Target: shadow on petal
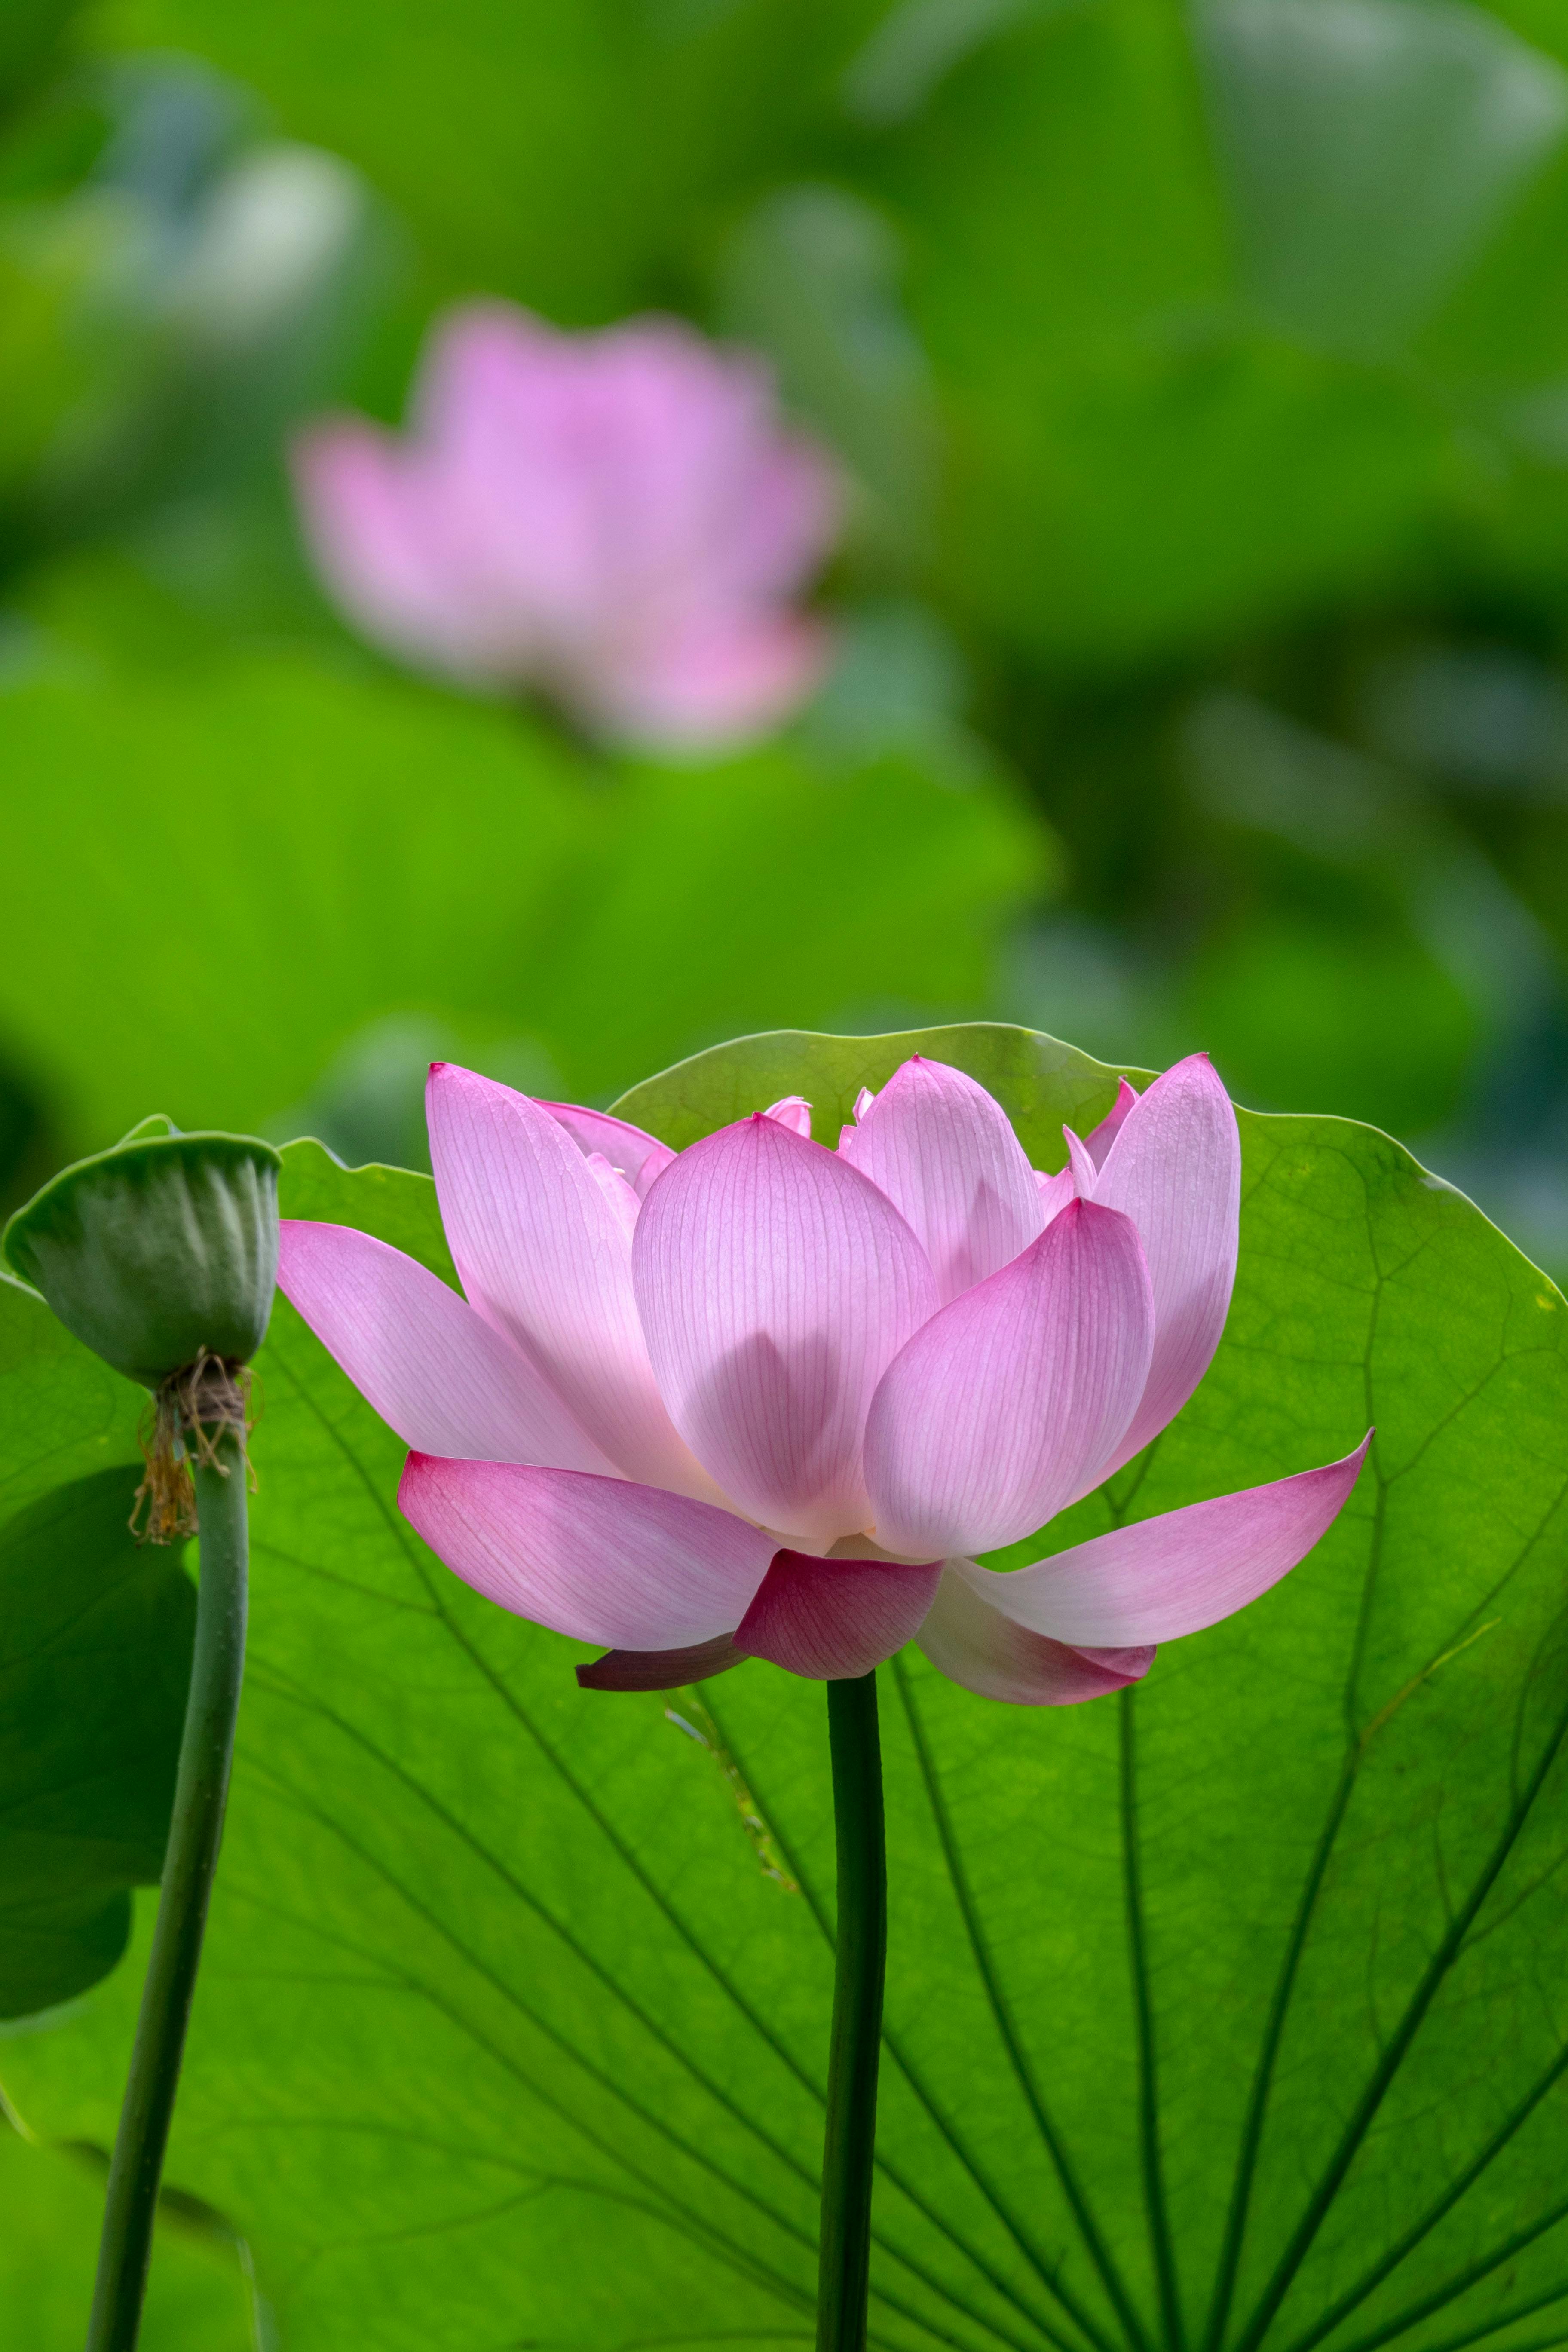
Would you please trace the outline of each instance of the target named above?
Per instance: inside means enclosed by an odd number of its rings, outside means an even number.
[[[1069,1644],[1021,1626],[993,1606],[960,1574],[950,1569],[943,1571],[940,1590],[919,1635],[921,1648],[942,1674],[978,1695],[1006,1703],[1029,1706],[1072,1706],[1105,1696],[1144,1677],[1153,1661],[1155,1647],[1084,1647]]]
[[[733,1639],[737,1648],[807,1679],[845,1679],[864,1675],[905,1645],[920,1630],[942,1578],[941,1563],[917,1564],[866,1559],[823,1559],[782,1549],[774,1558]]]

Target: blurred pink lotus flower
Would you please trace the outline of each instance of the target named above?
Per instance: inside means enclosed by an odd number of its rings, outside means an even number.
[[[531,1100],[450,1065],[432,1068],[427,1113],[441,1213],[468,1301],[406,1255],[347,1227],[285,1222],[279,1284],[374,1408],[412,1448],[399,1492],[403,1512],[454,1571],[505,1608],[610,1652],[578,1678],[594,1688],[669,1688],[756,1656],[814,1679],[863,1675],[913,1637],[942,1673],[986,1696],[1037,1706],[1087,1700],[1143,1676],[1160,1642],[1212,1625],[1273,1586],[1322,1536],[1352,1488],[1366,1446],[1337,1463],[1120,1528],[1015,1572],[992,1572],[970,1557],[1026,1537],[1105,1479],[1167,1424],[1205,1372],[1225,1323],[1237,1260],[1240,1156],[1234,1112],[1206,1058],[1196,1055],[1118,1104],[1054,1178],[1033,1171],[1000,1105],[961,1071],[916,1057],[859,1104],[835,1152],[809,1140],[809,1106],[792,1097],[677,1152],[606,1114]]]
[[[766,368],[748,354],[719,351],[676,320],[644,318],[597,333],[566,333],[509,304],[484,301],[457,309],[437,329],[420,367],[411,432],[402,436],[354,416],[320,422],[296,442],[292,463],[307,539],[327,588],[353,624],[396,656],[488,688],[542,688],[599,737],[670,748],[717,746],[763,733],[791,715],[819,681],[831,647],[825,625],[794,607],[836,537],[840,505],[836,473],[818,448],[781,427]]]

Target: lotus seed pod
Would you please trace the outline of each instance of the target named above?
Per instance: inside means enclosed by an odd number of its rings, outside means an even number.
[[[208,1357],[232,1366],[247,1363],[266,1335],[279,1261],[278,1152],[258,1139],[215,1133],[180,1134],[161,1118],[145,1121],[119,1145],[61,1171],[6,1224],[0,1249],[9,1267],[41,1292],[64,1325],[114,1369],[155,1392],[175,1374]]]

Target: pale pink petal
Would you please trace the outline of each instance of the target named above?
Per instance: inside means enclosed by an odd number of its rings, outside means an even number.
[[[595,470],[604,475],[604,534],[632,578],[664,585],[664,614],[755,610],[781,603],[799,591],[821,563],[839,529],[844,501],[840,473],[816,444],[780,429],[772,372],[751,352],[718,351],[680,320],[655,317],[631,320],[584,342],[604,429]]]
[[[417,1262],[364,1233],[333,1224],[284,1219],[280,1228],[279,1286],[377,1413],[410,1445],[426,1453],[605,1473],[614,1468],[538,1370],[446,1284]]]
[[[628,1243],[637,1223],[640,1203],[637,1194],[622,1174],[598,1152],[585,1154],[585,1164],[625,1233]]]
[[[1132,1217],[1144,1248],[1155,1299],[1155,1346],[1146,1392],[1108,1471],[1121,1465],[1162,1430],[1194,1391],[1214,1355],[1226,1320],[1237,1265],[1240,1180],[1239,1139],[1234,1109],[1207,1057],[1197,1054],[1167,1071],[1131,1107],[1098,1175],[1093,1198]]]
[[[863,1087],[858,1089],[854,1108],[854,1118],[858,1122],[863,1119],[876,1098],[875,1092]]]
[[[643,1207],[632,1252],[637,1296],[658,1384],[677,1428],[737,1506],[775,1529],[826,1542],[867,1528],[871,1515],[859,1463],[867,1405],[886,1366],[937,1305],[929,1263],[908,1225],[877,1188],[835,1155],[760,1114],[689,1146],[654,1187]]]
[[[599,1183],[576,1142],[552,1113],[510,1089],[452,1065],[433,1065],[426,1100],[433,1165],[446,1232],[465,1291],[478,1312],[529,1358],[615,1467],[625,1475],[709,1499],[721,1499],[679,1438],[660,1402],[639,1324],[631,1280],[631,1238],[625,1218]]]
[[[1302,1559],[1333,1522],[1353,1487],[1372,1437],[1340,1462],[1122,1527],[1021,1570],[1003,1574],[963,1562],[958,1570],[984,1598],[1024,1627],[1074,1644],[1110,1645],[1165,1642],[1204,1629],[1236,1612],[1270,1588]]]
[[[1035,1180],[1038,1192],[1044,1224],[1047,1226],[1068,1202],[1079,1196],[1070,1160],[1068,1165],[1055,1174],[1034,1171]]]
[[[500,302],[478,302],[448,312],[432,334],[419,370],[413,443],[433,488],[431,528],[439,531],[447,572],[462,585],[474,628],[499,664],[511,649],[513,677],[535,675],[560,649],[594,635],[614,586],[613,557],[595,508],[598,455],[592,341],[561,333],[529,313]]]
[[[1064,1126],[1063,1134],[1068,1151],[1068,1165],[1078,1198],[1095,1200],[1098,1168],[1090,1151],[1071,1129]]]
[[[398,1497],[403,1513],[449,1569],[499,1606],[567,1635],[620,1649],[661,1650],[706,1643],[737,1624],[763,1576],[775,1545],[743,1519],[689,1498],[616,1479],[501,1464],[438,1459],[416,1451],[405,1466]]]
[[[434,327],[421,354],[411,419],[417,438],[428,446],[461,449],[493,434],[499,416],[512,444],[524,443],[540,428],[540,386],[549,383],[571,358],[574,340],[525,309],[500,299],[481,298],[452,306]]]
[[[1103,1165],[1111,1145],[1133,1106],[1140,1098],[1137,1092],[1124,1076],[1119,1080],[1117,1097],[1110,1110],[1086,1139],[1086,1147],[1097,1170]]]
[[[362,420],[345,418],[319,425],[295,438],[289,458],[304,536],[322,581],[342,610],[371,640],[394,652],[463,675],[478,675],[462,607],[428,531],[424,488],[404,446],[391,435]]]
[[[722,552],[722,570],[728,591],[737,601],[771,603],[801,592],[822,565],[842,527],[846,504],[844,477],[821,447],[799,436],[760,431],[755,424],[743,461],[745,490],[735,499],[735,527]],[[773,408],[772,385],[768,385],[768,410]]]
[[[1145,1675],[1156,1654],[1152,1646],[1076,1648],[1027,1630],[991,1605],[952,1565],[944,1570],[937,1596],[917,1638],[922,1650],[942,1674],[984,1697],[1019,1705],[1055,1706],[1082,1703],[1121,1688]]]
[[[804,1139],[810,1140],[812,1105],[800,1096],[792,1096],[779,1100],[767,1108],[764,1115],[778,1121]]]
[[[612,1649],[597,1661],[575,1666],[575,1676],[580,1688],[627,1692],[670,1691],[710,1678],[748,1662],[745,1654],[736,1649],[729,1634],[721,1634],[706,1642],[683,1648],[655,1651]]]
[[[921,1565],[837,1558],[829,1559],[782,1549],[775,1555],[732,1640],[742,1653],[763,1658],[802,1677],[821,1680],[850,1678],[868,1673],[915,1637],[929,1610],[942,1573],[941,1562]]]
[[[572,1137],[585,1156],[597,1152],[632,1185],[640,1200],[677,1154],[671,1149],[637,1128],[608,1114],[579,1106],[541,1101],[538,1107],[549,1112]]]
[[[781,425],[770,371],[750,355],[718,351],[680,320],[642,318],[597,333],[566,333],[507,303],[460,305],[437,323],[422,358],[409,432],[395,437],[357,422],[303,443],[296,468],[308,533],[328,587],[362,627],[395,650],[479,684],[542,686],[604,735],[657,746],[706,748],[766,733],[814,689],[832,650],[829,633],[791,608],[837,535],[844,502],[840,474],[823,450]]]
[[[902,1063],[858,1121],[840,1137],[839,1155],[878,1185],[907,1220],[931,1261],[942,1304],[947,1304],[1017,1256],[1042,1231],[1041,1200],[1033,1172],[1002,1107],[972,1078],[955,1068],[918,1056]]]
[[[738,747],[774,730],[801,708],[826,676],[836,643],[828,626],[810,616],[782,611],[702,620],[679,635],[658,635],[595,657],[567,685],[584,717],[616,740],[673,751],[713,751]]]
[[[913,1337],[889,1367],[871,1404],[865,1442],[866,1473],[879,1547],[912,1559],[991,1549],[1042,1527],[1082,1486],[1094,1484],[1143,1392],[1153,1339],[1149,1278],[1135,1231],[1127,1218],[1081,1201],[1070,1204],[1021,1256],[943,1309]]]

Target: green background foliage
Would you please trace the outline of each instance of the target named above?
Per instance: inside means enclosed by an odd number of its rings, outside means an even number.
[[[10,697],[10,740],[23,772],[49,771],[53,785],[13,809],[1,898],[10,946],[0,996],[30,1062],[52,1069],[79,1133],[121,1132],[156,1099],[182,1124],[251,1129],[281,1114],[312,1126],[308,1095],[331,1056],[381,1017],[408,1016],[541,1090],[602,1097],[704,1026],[763,1024],[803,1004],[822,1021],[862,1004],[973,1001],[1004,912],[1041,883],[1047,860],[1024,812],[1004,791],[898,752],[810,758],[781,749],[693,772],[652,767],[616,779],[513,719],[389,679],[339,674],[317,660],[218,661],[198,682],[128,675],[81,686],[47,677]],[[180,909],[180,936],[127,976],[124,941],[158,903]],[[85,871],[81,919],[61,937],[58,900],[32,879],[69,864]],[[388,780],[408,794],[404,822],[386,824]]]
[[[1332,1119],[1244,1116],[1243,1267],[1225,1342],[1198,1394],[1148,1454],[1045,1534],[1037,1548],[1341,1454],[1374,1421],[1374,1455],[1341,1521],[1301,1569],[1240,1618],[1164,1651],[1135,1694],[1070,1710],[1007,1709],[946,1685],[912,1652],[882,1674],[893,1905],[873,2325],[890,2347],[1204,2342],[1217,2279],[1235,2268],[1226,2344],[1371,2346],[1552,2340],[1534,2305],[1561,2295],[1564,1734],[1564,1301],[1476,1210],[1378,1132]],[[232,1810],[170,2173],[243,2229],[289,2347],[575,2345],[809,2339],[816,2165],[830,1968],[831,1838],[821,1691],[757,1665],[664,1701],[577,1693],[571,1644],[487,1606],[433,1561],[395,1512],[401,1451],[281,1300],[262,1360],[253,1641]],[[954,1059],[995,1089],[1038,1165],[1061,1160],[1060,1127],[1108,1108],[1116,1074],[1047,1039],[983,1025],[861,1041],[793,1035],[714,1050],[637,1090],[626,1108],[677,1143],[791,1089],[812,1097],[825,1134],[910,1050]],[[5,2046],[5,2088],[35,2130],[101,2141],[110,2126],[136,1979],[122,1969],[68,2023]],[[450,1275],[427,1179],[383,1168],[347,1172],[305,1143],[286,1152],[285,1212],[359,1223]]]
[[[415,1076],[427,1046],[601,1099],[645,1069],[761,1023],[858,1028],[1001,1013],[1155,1065],[1202,1045],[1246,1101],[1368,1117],[1413,1139],[1555,1268],[1568,1264],[1568,1024],[1560,971],[1568,922],[1567,474],[1568,38],[1552,7],[1463,0],[558,0],[529,8],[156,0],[26,13],[0,154],[0,738],[33,791],[7,866],[16,950],[0,970],[0,1184],[12,1195],[161,1099],[176,1060],[198,1118],[330,1131],[353,1156],[418,1160]],[[401,415],[420,340],[445,302],[507,296],[574,326],[661,308],[763,347],[791,410],[844,460],[852,519],[823,598],[842,635],[841,667],[792,739],[742,761],[631,773],[516,714],[395,682],[349,643],[308,577],[280,463],[293,425],[334,402]],[[172,892],[223,984],[188,987],[131,941]],[[294,173],[263,270],[236,227],[266,172]]]
[[[1044,1164],[1105,1067],[980,1024],[995,1015],[1078,1038],[1109,1066],[1210,1049],[1232,1092],[1261,1110],[1339,1114],[1405,1137],[1555,1272],[1568,1267],[1568,33],[1549,0],[49,0],[13,7],[0,28],[0,1207],[163,1108],[186,1125],[320,1136],[347,1161],[423,1166],[422,1066],[435,1055],[535,1091],[605,1102],[648,1069],[770,1026],[794,1034],[685,1064],[633,1098],[647,1120],[680,1139],[802,1083],[826,1140],[884,1047],[805,1038],[961,1023],[946,1045],[1006,1098]],[[1342,1452],[1374,1417],[1381,1428],[1351,1515],[1306,1569],[1241,1622],[1168,1652],[1125,1710],[1018,1719],[933,1682],[884,1676],[900,1875],[878,2327],[886,2343],[1137,2343],[1047,2150],[1026,2074],[1039,2091],[1146,2334],[1218,2352],[1205,2335],[1269,2004],[1325,1826],[1342,1801],[1268,2084],[1226,2352],[1475,1880],[1561,1689],[1557,1293],[1438,1181],[1369,1130],[1328,1118],[1248,1120],[1247,1263],[1215,1373],[1133,1488],[1046,1538]],[[249,2232],[279,2307],[282,2347],[447,2342],[489,2352],[513,2335],[605,2351],[710,2331],[805,2337],[828,1900],[819,1698],[749,1668],[683,1733],[650,1700],[587,1704],[557,1642],[498,1618],[453,1585],[388,1514],[396,1452],[281,1308],[265,1370],[257,1666],[175,2185]],[[283,460],[289,434],[325,407],[400,417],[423,337],[444,305],[499,294],[588,328],[649,308],[755,345],[847,471],[849,520],[817,600],[839,634],[822,693],[775,741],[716,761],[611,757],[574,740],[545,709],[481,701],[395,674],[325,606],[300,547]],[[1487,1908],[1465,1931],[1268,2337],[1280,2352],[1499,2135],[1562,2043],[1561,1790],[1535,1799]],[[27,1868],[80,1920],[56,1994],[107,1958],[154,1866],[159,1748],[186,1592],[178,1568],[138,1569],[105,1503],[91,1540],[0,1594],[0,1803],[33,1801],[40,1657],[138,1704],[58,1725],[84,1807]],[[0,1283],[0,1532],[134,1476],[136,1399]],[[1547,2211],[1554,2094],[1521,2118],[1471,2187],[1337,2327],[1339,2352],[1371,2352],[1404,2310]],[[0,2138],[22,2232],[0,2231],[0,2310],[45,2352],[79,2333],[91,2174]],[[102,2147],[140,1969],[134,1956],[79,2014],[0,2043],[26,2113]],[[237,2280],[165,2231],[147,2352],[263,2337]],[[419,1180],[361,1170],[300,1148],[295,1202],[384,1230],[443,1266]],[[1553,2284],[1550,2230],[1419,2321],[1429,2352]],[[72,1577],[119,1612],[114,1655],[37,1641]],[[1142,1945],[1129,1944],[1123,1737],[1131,1737]],[[995,2001],[976,1972],[953,1861],[984,1933]],[[1495,2340],[1555,2342],[1551,2306]],[[792,1858],[747,1839],[754,1796]]]

